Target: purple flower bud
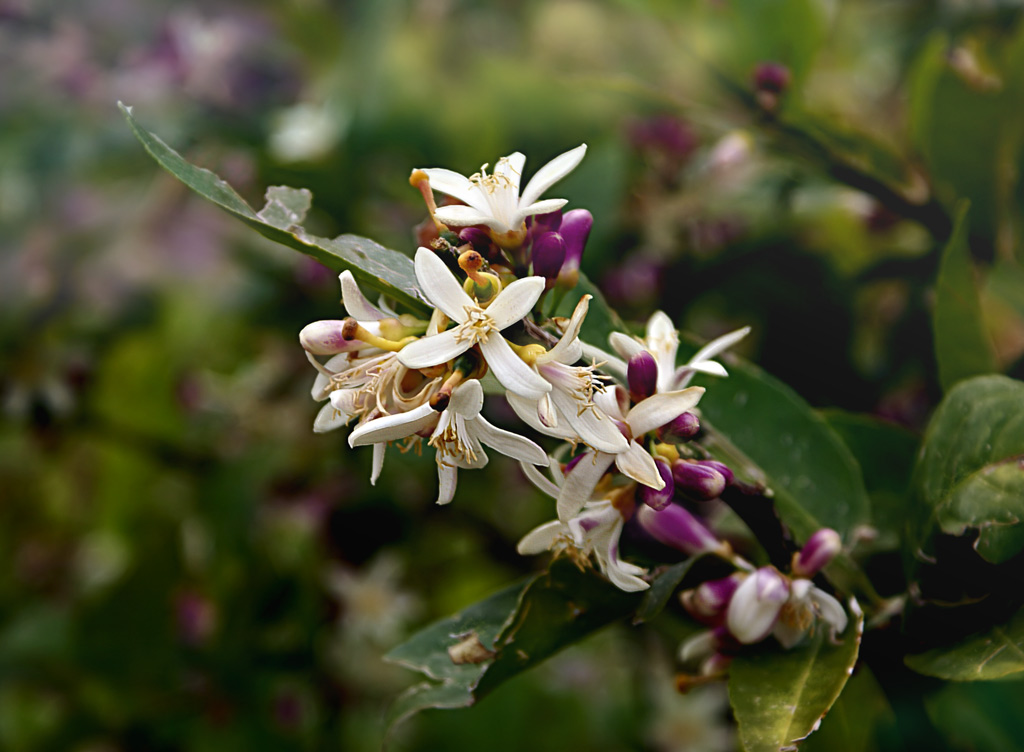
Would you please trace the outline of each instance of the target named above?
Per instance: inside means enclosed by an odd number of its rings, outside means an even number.
[[[557,278],[566,256],[566,244],[562,236],[557,232],[545,232],[537,237],[533,243],[532,250],[533,273],[548,280]]]
[[[677,490],[698,500],[708,500],[716,498],[725,490],[726,484],[725,477],[715,468],[699,462],[684,460],[678,460],[672,464],[674,482]]]
[[[730,633],[742,644],[752,644],[760,641],[769,635],[775,626],[783,606],[790,597],[789,581],[773,567],[763,567],[746,577],[736,590],[730,602],[726,617],[726,625]]]
[[[629,358],[627,370],[627,378],[631,400],[635,402],[640,402],[655,393],[657,387],[658,371],[657,363],[652,355],[644,349]]]
[[[755,69],[753,78],[755,88],[759,91],[779,94],[787,89],[791,81],[791,72],[785,65],[775,62],[762,62]]]
[[[566,243],[566,255],[561,271],[562,275],[573,272],[579,269],[583,252],[593,225],[593,217],[590,212],[585,209],[573,209],[563,215],[559,231]]]
[[[712,626],[718,626],[724,622],[726,611],[733,595],[738,587],[745,578],[744,574],[736,573],[728,577],[704,582],[696,588],[683,592],[680,597],[682,604],[689,614],[702,623]]]
[[[459,239],[464,243],[469,243],[477,250],[486,249],[490,247],[490,237],[486,231],[478,227],[468,227],[463,229],[459,233]]]
[[[680,505],[670,504],[659,512],[646,505],[640,506],[636,513],[636,518],[643,529],[655,539],[664,544],[690,555],[721,550],[724,544],[693,515]]]
[[[640,501],[656,511],[662,510],[670,504],[674,493],[674,483],[671,468],[667,461],[659,458],[655,460],[655,465],[665,485],[660,491],[645,485],[639,485],[638,494]]]
[[[700,430],[700,424],[696,415],[689,412],[684,412],[660,429],[660,435],[663,440],[668,441],[686,441],[694,437]]]
[[[535,238],[544,233],[558,231],[563,220],[563,215],[561,210],[544,214],[534,215],[528,219],[529,227],[529,233],[531,237]]]
[[[822,528],[813,534],[798,554],[794,558],[792,566],[793,574],[798,577],[811,578],[832,560],[842,549],[842,541],[840,535],[832,529]]]
[[[701,460],[697,464],[712,468],[719,472],[723,477],[727,486],[732,485],[734,481],[734,474],[728,466],[721,462],[714,460]]]

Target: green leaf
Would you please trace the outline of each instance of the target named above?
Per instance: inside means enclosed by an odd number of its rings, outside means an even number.
[[[764,474],[764,480],[773,493],[779,515],[801,541],[821,527],[831,527],[845,537],[856,527],[869,521],[870,502],[856,458],[822,417],[791,389],[750,363],[727,357],[728,378],[700,377],[695,382],[708,388],[699,406],[707,422],[726,440],[714,450],[741,471],[746,460],[755,464]]]
[[[673,593],[679,586],[699,557],[691,557],[685,561],[670,566],[653,580],[649,589],[644,592],[641,604],[634,618],[635,624],[649,621],[662,611]]]
[[[863,614],[858,613],[841,637],[839,644],[831,644],[826,629],[818,628],[814,636],[805,643],[786,651],[772,641],[743,649],[730,666],[729,693],[741,740],[747,752],[777,752],[808,736],[817,726],[842,692],[857,660],[863,628]]]
[[[970,637],[950,648],[938,648],[904,658],[906,665],[920,673],[948,680],[971,681],[1001,679],[1024,671],[1024,610],[1018,612],[1007,623]]]
[[[969,528],[978,529],[977,552],[994,564],[1006,561],[1024,548],[1024,496],[1024,412],[1019,408],[1024,402],[1024,383],[1002,376],[982,376],[960,383],[943,400],[930,422],[915,473],[914,482],[920,502],[915,531],[915,549],[921,549],[936,524],[945,533],[962,536]]]
[[[905,534],[907,520],[912,504],[910,485],[920,439],[907,429],[874,417],[830,409],[820,412],[830,427],[837,432],[855,456],[860,466],[872,507],[871,524],[879,533],[875,546],[892,549],[900,546]]]
[[[801,752],[833,752],[838,749],[844,752],[869,752],[878,748],[877,740],[883,730],[891,732],[895,726],[895,716],[882,688],[867,666],[861,665],[850,679],[843,691],[824,719],[820,728],[798,747]]]
[[[392,727],[409,716],[424,709],[468,707],[504,682],[599,629],[628,615],[640,604],[641,595],[621,591],[591,571],[582,572],[566,559],[552,562],[548,572],[508,588],[454,616],[433,624],[390,652],[385,659],[421,672],[432,680],[410,689],[397,700],[388,713],[388,725]]]
[[[1020,712],[1020,700],[1024,688],[1019,681],[1009,682],[960,684],[947,685],[939,692],[925,701],[927,710],[935,725],[949,741],[950,745],[958,749],[970,749],[976,752],[1002,752],[1021,749],[1024,732],[1024,716]]]
[[[997,370],[993,348],[983,321],[979,295],[967,240],[969,202],[963,201],[959,207],[953,233],[943,252],[937,281],[935,309],[933,315],[936,354],[941,385],[946,392],[961,380],[977,375],[992,373]]]
[[[277,186],[267,188],[267,205],[257,214],[228,183],[209,170],[191,164],[158,137],[141,127],[133,117],[131,108],[119,103],[130,128],[149,154],[164,168],[196,193],[217,205],[270,239],[306,254],[337,272],[348,270],[363,284],[388,296],[416,313],[426,315],[430,310],[417,284],[412,260],[400,252],[386,248],[366,238],[349,234],[330,239],[313,236],[300,227],[313,200],[309,190]]]

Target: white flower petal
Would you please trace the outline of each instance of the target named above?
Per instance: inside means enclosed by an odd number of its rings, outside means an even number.
[[[521,226],[521,224],[527,217],[536,215],[552,213],[564,207],[569,202],[565,199],[547,199],[523,206],[516,211],[511,220],[510,224],[513,228]]]
[[[584,357],[586,361],[597,363],[601,365],[601,370],[615,377],[622,382],[625,382],[627,378],[627,365],[625,361],[600,348],[580,340]]]
[[[438,256],[429,249],[420,246],[415,257],[415,271],[420,287],[431,302],[451,319],[459,323],[464,323],[467,319],[466,306],[476,307],[474,302],[463,289],[461,284]]]
[[[585,293],[577,304],[562,336],[553,348],[546,353],[538,357],[537,361],[541,363],[554,361],[567,364],[576,363],[582,356],[582,346],[578,341],[579,333],[589,308],[589,303],[593,296]]]
[[[624,474],[642,484],[658,490],[664,488],[665,483],[651,455],[635,441],[631,441],[624,452],[614,455],[617,468]]]
[[[381,442],[373,445],[371,480],[371,485],[375,485],[379,477],[382,470],[386,451],[386,443]]]
[[[566,176],[578,165],[585,155],[587,147],[585,143],[556,157],[541,168],[529,182],[523,191],[520,200],[520,206],[532,204],[556,182]]]
[[[808,595],[809,599],[817,606],[821,619],[828,623],[838,633],[845,632],[848,622],[848,617],[842,605],[836,598],[816,587],[812,587]]]
[[[539,526],[528,533],[517,544],[517,552],[523,555],[535,555],[551,549],[557,539],[564,531],[564,524],[555,519]]]
[[[520,462],[520,465],[524,473],[530,481],[536,488],[554,499],[558,498],[560,491],[559,486],[549,479],[533,464]],[[550,462],[549,458],[550,466],[557,467],[558,462]]]
[[[478,380],[472,379],[459,385],[454,389],[447,409],[452,412],[468,419],[477,417],[482,409],[484,399],[482,386]]]
[[[588,452],[583,457],[566,476],[557,501],[558,516],[560,520],[567,521],[573,518],[590,498],[596,485],[605,472],[612,463],[616,455],[600,452]]]
[[[458,205],[440,206],[435,213],[435,218],[450,227],[464,227],[480,225],[485,225],[497,231],[505,231],[510,229],[502,219],[494,216],[490,211],[482,212],[473,207]]]
[[[398,353],[398,360],[406,367],[412,369],[424,368],[446,362],[460,355],[471,347],[473,343],[471,339],[458,340],[460,329],[457,327],[429,337],[423,337],[404,346]]]
[[[432,424],[438,414],[428,403],[408,412],[385,416],[366,421],[358,425],[349,436],[348,442],[351,447],[360,446],[398,440],[416,434]]]
[[[532,441],[519,435],[494,426],[487,421],[483,416],[478,416],[471,423],[472,429],[483,443],[508,456],[521,461],[541,466],[547,466],[549,460],[544,450]]]
[[[507,392],[505,396],[507,401],[517,415],[532,428],[543,434],[557,438],[568,439],[575,438],[567,426],[553,425],[546,425],[539,419],[539,401],[527,399],[513,392]]]
[[[604,567],[604,571],[609,580],[618,588],[626,592],[636,592],[648,589],[650,584],[629,572],[624,569],[621,562],[610,562]]]
[[[480,348],[488,364],[498,381],[507,389],[526,398],[537,400],[546,392],[551,391],[551,385],[515,354],[508,342],[498,333],[492,333],[485,342],[480,342]]]
[[[345,270],[339,275],[342,297],[342,303],[348,315],[359,321],[375,321],[388,317],[369,302],[361,292],[351,271]]]
[[[612,332],[609,336],[609,341],[612,347],[623,360],[627,361],[635,355],[645,350],[644,344],[635,339],[635,338],[619,332]]]
[[[704,387],[689,387],[679,391],[665,392],[652,395],[634,406],[630,411],[626,419],[634,437],[638,438],[650,431],[658,428],[673,420],[684,412],[696,406],[704,392]]]
[[[318,413],[314,421],[313,430],[316,433],[324,433],[338,428],[346,424],[350,416],[342,411],[336,409],[331,403],[326,403]]]
[[[502,290],[486,309],[487,314],[493,320],[495,328],[499,331],[524,318],[531,310],[545,289],[545,281],[543,277],[531,276],[514,281]]]
[[[520,152],[516,152],[503,158],[496,164],[492,174],[508,181],[508,186],[518,199],[519,190],[526,159],[525,155]]]
[[[772,631],[783,605],[789,599],[789,589],[785,581],[779,573],[769,568],[762,568],[751,574],[741,583],[732,596],[727,610],[726,625],[730,633],[741,643],[750,644],[760,641]]]
[[[479,189],[464,176],[451,170],[443,168],[426,168],[422,170],[429,178],[431,188],[461,201],[483,212],[490,212],[485,197],[480,193]]]
[[[697,362],[708,360],[727,349],[741,340],[751,331],[751,327],[747,326],[724,335],[713,340],[700,349],[690,360],[691,365]]]
[[[621,432],[609,417],[598,413],[596,408],[580,411],[575,400],[566,392],[556,389],[550,395],[556,407],[573,434],[593,449],[614,454],[624,451],[628,448],[628,442]]]
[[[454,496],[457,484],[457,475],[458,471],[456,467],[443,464],[438,462],[439,495],[436,503],[440,505],[445,505],[451,502]]]

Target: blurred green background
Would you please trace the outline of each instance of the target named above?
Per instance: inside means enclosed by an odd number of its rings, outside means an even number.
[[[348,450],[343,432],[313,435],[312,378],[295,335],[309,321],[340,317],[338,281],[316,263],[270,244],[194,196],[148,159],[115,108],[122,99],[141,122],[193,161],[219,172],[258,208],[267,185],[306,186],[315,196],[307,228],[320,235],[354,232],[409,252],[424,207],[406,179],[412,167],[444,166],[466,174],[515,150],[528,154],[527,173],[582,141],[590,148],[580,168],[550,192],[594,213],[596,226],[582,266],[628,319],[641,320],[661,306],[686,330],[706,338],[751,323],[742,351],[814,404],[874,413],[918,430],[939,398],[929,322],[931,287],[956,201],[971,199],[971,239],[987,326],[1001,370],[1024,375],[1024,273],[1019,269],[1024,118],[1024,34],[1015,2],[654,0],[177,2],[0,0],[0,749],[14,751],[257,750],[372,750],[380,747],[384,708],[413,678],[379,657],[415,628],[484,596],[537,566],[515,554],[515,540],[553,512],[503,457],[463,479],[451,508],[436,508],[433,461],[392,452],[380,484],[369,486],[369,453]],[[671,637],[616,627],[514,682],[471,711],[425,714],[398,729],[391,750],[725,750],[735,748],[721,687],[677,697],[671,685]]]

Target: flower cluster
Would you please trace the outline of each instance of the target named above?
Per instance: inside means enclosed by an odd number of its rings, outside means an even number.
[[[577,283],[580,260],[594,218],[584,210],[562,211],[566,201],[541,196],[580,162],[587,147],[581,144],[542,167],[520,192],[525,157],[517,152],[468,177],[441,168],[415,169],[409,181],[422,192],[431,220],[421,228],[414,264],[418,286],[433,310],[426,320],[367,301],[350,272],[340,275],[345,319],[314,322],[301,331],[300,341],[318,374],[311,393],[325,403],[313,425],[317,432],[350,425],[349,446],[373,446],[372,483],[378,479],[389,443],[404,450],[434,448],[439,481],[438,504],[449,504],[456,492],[458,471],[482,468],[489,462],[485,446],[520,461],[527,479],[555,501],[556,518],[526,534],[517,547],[524,556],[551,550],[585,567],[594,564],[619,589],[636,592],[650,587],[648,570],[621,557],[620,538],[627,525],[688,555],[713,554],[734,563],[739,573],[686,595],[691,612],[738,643],[756,642],[773,631],[783,644],[795,644],[818,615],[839,630],[846,615],[837,602],[808,580],[823,564],[811,552],[793,569],[795,580],[769,568],[755,570],[712,532],[708,505],[735,482],[732,471],[703,449],[698,405],[705,388],[689,384],[697,373],[728,376],[716,357],[747,334],[746,327],[712,341],[683,364],[678,364],[679,335],[668,316],[658,311],[649,319],[643,339],[614,332],[607,345],[580,340],[592,298],[584,294],[568,319],[543,314],[550,293],[550,312]],[[562,444],[550,454],[532,439],[494,426],[482,414],[485,380],[499,391],[525,426]],[[457,202],[437,206],[435,190]]]

